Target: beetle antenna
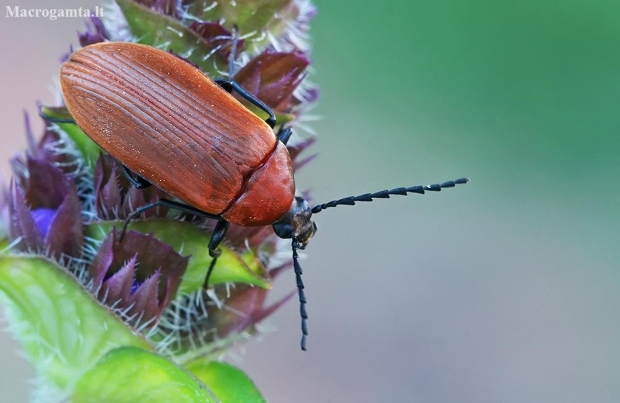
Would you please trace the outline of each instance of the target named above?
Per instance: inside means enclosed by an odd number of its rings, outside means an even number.
[[[391,190],[385,190],[373,193],[368,193],[356,196],[351,196],[321,204],[314,207],[311,210],[313,214],[318,213],[327,208],[335,207],[341,205],[354,205],[358,202],[371,202],[375,199],[382,198],[388,198],[392,195],[400,195],[405,196],[410,193],[425,194],[426,191],[438,192],[445,188],[450,188],[454,187],[458,184],[465,184],[469,182],[469,178],[460,178],[453,181],[448,181],[440,184],[422,185],[396,188]]]
[[[302,271],[301,266],[299,263],[299,258],[298,254],[299,244],[296,238],[292,238],[292,245],[294,269],[298,291],[299,301],[300,306],[301,328],[302,335],[300,344],[303,351],[306,351],[306,339],[308,335],[307,324],[308,315],[305,306],[307,302],[305,295],[303,282],[302,277]]]

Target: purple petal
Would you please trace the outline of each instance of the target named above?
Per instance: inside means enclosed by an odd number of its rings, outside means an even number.
[[[227,62],[232,50],[232,43],[233,37],[230,31],[225,28],[218,22],[208,22],[210,21],[202,22],[194,21],[189,26],[191,30],[200,35],[202,39],[214,48],[219,48],[217,51]],[[243,48],[244,40],[237,40],[236,53],[235,57],[238,57]]]
[[[135,231],[129,231],[126,235],[125,239],[118,246],[116,253],[121,255],[130,251],[138,253],[140,264],[137,269],[136,279],[143,281],[152,276],[154,272],[161,270],[161,274],[165,281],[160,282],[159,289],[159,300],[163,303],[167,304],[177,291],[189,260],[189,257],[184,257],[178,254],[173,248],[150,235],[146,235]]]
[[[36,208],[49,208],[56,209],[60,206],[69,190],[68,180],[60,168],[44,158],[36,158],[27,157],[27,167],[29,174],[28,188],[26,194],[26,199],[30,205]]]
[[[8,202],[10,222],[9,227],[10,236],[13,240],[21,238],[21,242],[16,247],[21,250],[26,251],[35,251],[43,249],[43,237],[35,221],[32,216],[30,209],[27,207],[25,198],[21,189],[13,183],[9,193]]]
[[[105,302],[111,305],[113,304],[120,309],[127,308],[131,305],[129,299],[135,278],[136,255],[128,261],[117,271],[104,281],[99,292],[99,298],[105,298]]]
[[[165,196],[164,192],[154,186],[146,189],[138,189],[132,186],[121,171],[121,165],[116,161],[107,155],[101,155],[96,164],[95,169],[95,200],[98,217],[105,220],[125,218],[139,207],[152,202],[156,201]],[[142,216],[147,218],[154,217],[164,217],[167,213],[168,209],[164,207],[156,207],[145,212]]]
[[[49,229],[56,214],[57,210],[49,208],[39,208],[32,211],[32,217],[39,231],[43,237],[46,237]]]
[[[78,38],[81,46],[84,47],[93,44],[105,41],[108,36],[104,26],[103,22],[100,18],[96,17],[90,17],[90,21],[86,23],[86,31],[82,33],[78,32]]]
[[[106,292],[115,299],[107,299],[107,303],[116,303],[119,309],[126,308],[143,320],[158,318],[177,292],[190,257],[182,257],[168,245],[149,235],[134,231],[127,231],[122,242],[118,242],[118,231],[113,231],[104,241],[90,268],[90,272],[94,279],[94,288],[101,287],[98,298],[103,298]]]
[[[114,219],[118,217],[122,199],[121,192],[117,178],[117,164],[113,161],[111,157],[102,154],[97,161],[95,168],[94,178],[95,186],[95,203],[98,216],[102,219],[107,220]]]
[[[158,294],[158,292],[161,273],[158,269],[154,274],[138,285],[130,299],[133,305],[130,312],[141,315],[141,321],[147,321],[156,318],[160,316],[165,306],[160,305]]]
[[[307,89],[304,94],[304,97],[303,102],[308,103],[312,103],[316,101],[317,101],[320,96],[320,91],[318,88],[314,87],[313,88]]]
[[[116,241],[114,232],[105,238],[98,251],[98,252],[89,268],[89,272],[93,279],[93,289],[96,291],[100,289],[105,278],[108,277],[108,271],[111,267],[114,260],[114,245]]]
[[[285,304],[298,293],[295,289],[285,296],[268,307],[254,312],[253,313],[250,320],[249,325],[253,326],[260,322],[269,316]]]
[[[293,92],[304,76],[304,72],[310,61],[304,54],[298,51],[288,52],[277,52],[267,49],[248,63],[235,75],[235,79],[243,86],[272,108],[281,111],[286,111],[299,102],[293,102],[292,97]],[[255,90],[257,83],[257,75],[260,75],[259,90]]]
[[[301,71],[296,68],[281,77],[277,81],[269,82],[265,82],[259,93],[259,98],[263,100],[275,109],[284,111],[290,109],[291,104],[291,99],[293,92],[298,85],[302,78],[300,75]]]
[[[295,171],[297,171],[301,169],[306,165],[315,159],[315,158],[319,155],[315,153],[305,158],[297,160],[295,160],[293,166]]]
[[[236,289],[234,295],[225,301],[226,309],[222,309],[214,310],[209,313],[212,325],[217,329],[217,337],[224,338],[231,334],[240,333],[251,328],[274,312],[282,306],[297,293],[293,291],[267,308],[264,307],[265,300],[270,291],[255,287],[244,286]]]
[[[77,257],[81,254],[83,241],[83,229],[81,215],[81,204],[75,187],[72,183],[64,200],[57,210],[50,224],[49,231],[45,235],[45,243],[48,249],[51,253],[64,254]]]

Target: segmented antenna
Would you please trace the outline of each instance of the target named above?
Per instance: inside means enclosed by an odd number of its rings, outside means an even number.
[[[312,213],[314,214],[318,213],[327,208],[335,207],[341,205],[354,205],[358,202],[371,202],[375,199],[386,199],[394,195],[406,196],[410,193],[425,194],[426,191],[431,191],[436,192],[441,191],[441,189],[454,187],[458,184],[465,184],[469,182],[469,178],[460,178],[453,181],[448,181],[440,184],[422,185],[396,188],[391,190],[385,190],[373,193],[368,193],[356,196],[351,196],[318,205],[312,208]]]
[[[306,339],[308,335],[307,324],[308,315],[305,306],[307,301],[305,296],[303,280],[302,279],[302,270],[298,260],[298,251],[299,245],[297,240],[293,237],[292,244],[294,270],[296,277],[296,281],[298,290],[299,302],[300,306],[301,328],[302,336],[300,344],[303,351],[306,351]]]

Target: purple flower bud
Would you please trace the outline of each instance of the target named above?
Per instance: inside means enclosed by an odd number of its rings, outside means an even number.
[[[176,18],[178,17],[177,4],[177,0],[136,0],[136,3],[140,4],[153,10],[171,17]]]
[[[86,31],[82,33],[78,32],[78,38],[81,46],[84,47],[92,44],[102,42],[109,38],[102,20],[99,17],[92,16],[89,21],[86,25]]]
[[[296,51],[285,53],[267,49],[248,63],[235,75],[235,79],[246,89],[264,102],[273,109],[287,113],[301,101],[293,99],[293,92],[304,77],[304,72],[310,61],[302,52]]]
[[[43,237],[46,237],[49,229],[56,214],[56,210],[49,208],[40,208],[32,211],[32,217],[40,232]]]
[[[72,181],[52,159],[53,154],[44,147],[53,137],[47,132],[37,146],[30,140],[30,151],[24,162],[21,158],[14,158],[12,164],[15,170],[20,173],[16,178],[8,197],[10,220],[9,230],[11,238],[21,240],[17,247],[23,250],[34,251],[45,251],[53,255],[80,256],[83,239],[81,216],[81,206],[75,186]]]
[[[146,204],[156,201],[165,196],[164,192],[154,186],[146,189],[138,189],[131,185],[122,171],[121,165],[108,155],[102,154],[97,162],[95,169],[95,201],[98,217],[105,220],[114,219],[125,218],[137,208]],[[162,207],[157,207],[144,213],[144,217],[164,217],[169,209]]]
[[[134,324],[138,321],[142,323],[152,320],[157,321],[171,300],[175,296],[188,263],[189,257],[184,257],[177,253],[168,245],[156,239],[151,235],[147,235],[134,231],[126,232],[122,242],[118,241],[118,233],[114,230],[103,242],[89,269],[90,274],[93,278],[93,288],[99,299],[112,306],[123,311],[130,317],[135,317]]]
[[[231,32],[225,28],[220,23],[214,22],[199,22],[195,21],[190,24],[190,29],[198,34],[222,56],[224,60],[228,60],[232,49],[233,37]],[[244,40],[237,40],[235,59],[240,54],[243,48]]]

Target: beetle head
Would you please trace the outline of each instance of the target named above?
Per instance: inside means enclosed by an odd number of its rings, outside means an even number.
[[[304,249],[307,244],[317,230],[317,226],[312,219],[312,210],[305,199],[301,197],[295,197],[292,205],[289,211],[279,220],[273,224],[274,231],[280,238],[287,239],[293,238],[297,241],[298,249]]]

